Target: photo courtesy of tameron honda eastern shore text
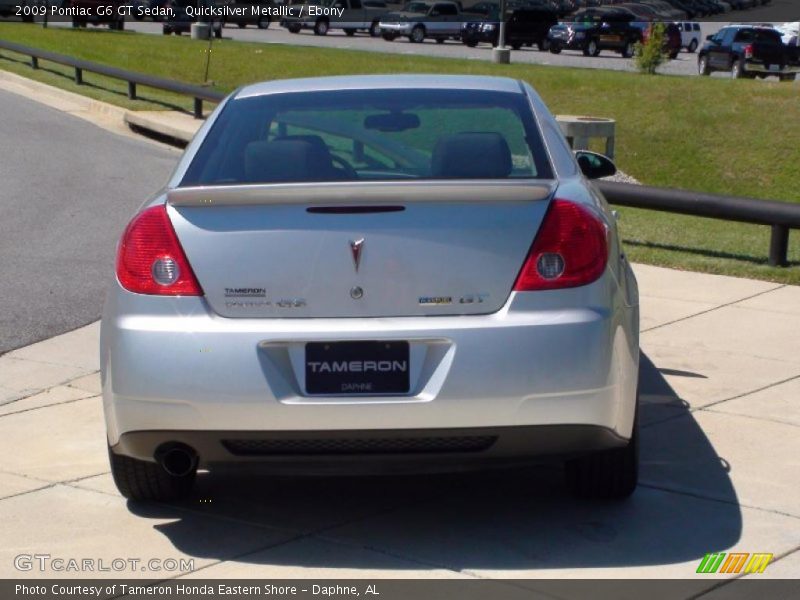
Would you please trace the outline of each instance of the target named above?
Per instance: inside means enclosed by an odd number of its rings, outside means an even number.
[[[101,327],[102,387],[112,474],[121,494],[139,500],[173,500],[190,492],[198,469],[214,470],[233,463],[258,463],[265,473],[382,473],[451,470],[557,459],[564,462],[567,485],[579,496],[622,499],[635,490],[638,470],[637,393],[639,351],[638,289],[608,205],[590,180],[615,173],[608,158],[588,152],[572,152],[550,112],[529,84],[506,78],[410,75],[337,77],[266,82],[240,88],[219,105],[187,148],[165,188],[144,204],[123,232]]]

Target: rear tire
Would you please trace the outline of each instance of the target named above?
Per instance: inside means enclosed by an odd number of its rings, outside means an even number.
[[[562,50],[560,44],[553,42],[555,43],[551,43],[549,51],[554,54],[560,54]]]
[[[688,53],[692,53],[696,52],[698,45],[698,43],[696,39],[692,39],[687,49]]]
[[[391,33],[384,33],[383,32],[382,37],[385,41],[391,42],[395,40],[396,39],[396,35]]]
[[[465,41],[463,42],[467,47],[474,48],[477,46],[477,42],[475,41]]]
[[[196,468],[186,475],[181,477],[171,476],[158,464],[154,462],[144,461],[121,455],[114,454],[109,446],[108,451],[112,475],[115,483],[121,495],[132,500],[165,502],[178,500],[187,496],[192,490],[196,475]]]
[[[622,500],[628,497],[635,491],[638,481],[639,449],[639,430],[638,417],[635,417],[631,439],[625,447],[611,449],[568,461],[565,465],[565,471],[568,488],[576,496],[589,499]]]
[[[442,44],[446,42],[445,38],[436,38],[436,43],[438,44]]]
[[[325,36],[328,32],[329,28],[329,24],[327,20],[321,19],[316,22],[313,30],[315,35],[321,36]]]
[[[701,76],[709,76],[711,71],[708,65],[708,60],[706,56],[700,56],[698,59],[698,74]]]
[[[742,61],[737,59],[733,63],[731,67],[731,79],[742,79],[745,75]]]
[[[413,43],[420,43],[424,42],[425,38],[425,28],[421,25],[416,25],[412,30],[409,36],[409,40]]]
[[[622,57],[629,59],[633,57],[635,53],[635,46],[633,42],[627,42],[622,52]]]
[[[288,31],[293,34],[297,34],[301,31],[301,27],[297,25],[291,25],[287,27]]]
[[[352,37],[355,36],[356,32],[356,30],[354,29],[348,28],[343,30],[348,37]]]

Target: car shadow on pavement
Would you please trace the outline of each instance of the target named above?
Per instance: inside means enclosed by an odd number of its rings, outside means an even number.
[[[675,565],[672,575],[689,576],[705,553],[731,547],[739,540],[743,519],[725,465],[683,403],[653,363],[643,354],[640,371],[642,439],[642,470],[640,486],[631,498],[621,503],[576,500],[566,492],[560,467],[551,465],[449,475],[318,478],[267,477],[250,470],[200,474],[193,498],[175,506],[147,506],[129,502],[130,511],[143,517],[175,520],[153,526],[180,551],[191,556],[234,561],[242,565],[401,570],[445,568],[520,577],[527,571],[555,570],[547,574],[557,577],[562,569]],[[220,517],[246,532],[264,531],[264,548],[232,557],[223,544],[215,551],[197,525],[209,516]],[[714,500],[679,491],[685,482],[702,479]],[[658,423],[669,421],[670,440],[660,439]],[[286,533],[286,543],[272,545],[268,540],[277,531]],[[307,550],[312,540],[324,549]]]

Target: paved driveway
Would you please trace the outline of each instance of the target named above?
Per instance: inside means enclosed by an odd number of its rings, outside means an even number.
[[[643,296],[642,375],[642,483],[632,499],[620,505],[576,501],[565,494],[559,469],[547,467],[453,476],[320,479],[266,478],[253,471],[201,474],[194,497],[176,506],[129,504],[116,493],[107,468],[96,350],[98,328],[96,324],[0,357],[0,377],[5,400],[0,411],[0,577],[42,576],[15,571],[12,558],[21,553],[44,553],[67,558],[192,558],[195,570],[186,577],[527,577],[692,577],[703,554],[713,551],[772,552],[778,558],[761,577],[796,577],[800,572],[800,404],[800,356],[796,353],[800,318],[800,288],[636,265]],[[720,581],[705,575],[709,588]]]

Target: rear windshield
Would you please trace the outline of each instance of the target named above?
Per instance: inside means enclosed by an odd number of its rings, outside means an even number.
[[[230,100],[220,114],[188,168],[181,185],[221,185],[297,182],[424,179],[527,178],[552,178],[552,172],[528,102],[524,94],[476,90],[435,90],[391,89],[387,90],[353,90],[276,94]]]

